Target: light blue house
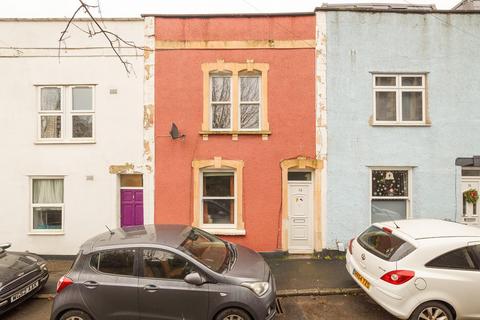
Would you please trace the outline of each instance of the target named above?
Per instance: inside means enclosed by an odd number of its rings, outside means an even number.
[[[463,192],[470,189],[479,189],[480,181],[480,153],[480,13],[447,11],[438,11],[431,7],[377,8],[331,7],[317,8],[317,113],[318,157],[326,159],[323,183],[323,229],[324,247],[335,249],[362,231],[372,222],[405,218],[439,218],[477,224],[480,208],[465,199]]]

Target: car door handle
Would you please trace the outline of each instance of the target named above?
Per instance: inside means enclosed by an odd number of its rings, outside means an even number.
[[[87,281],[83,283],[84,286],[90,289],[94,289],[94,288],[98,287],[99,284],[97,282],[93,281]]]
[[[154,285],[150,284],[145,286],[144,287],[143,289],[148,292],[154,292],[159,290],[160,288]]]

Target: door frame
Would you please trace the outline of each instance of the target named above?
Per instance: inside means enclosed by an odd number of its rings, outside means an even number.
[[[479,188],[476,190],[480,192],[480,176],[463,176],[463,174],[460,178],[459,200],[461,205],[460,206],[460,212],[458,217],[456,220],[461,223],[465,223],[469,225],[471,225],[478,226],[480,222],[480,207],[478,201],[476,205],[477,205],[476,209],[477,211],[475,216],[472,215],[472,217],[476,217],[477,221],[475,222],[469,222],[465,220],[469,217],[463,215],[463,184],[466,183],[472,182],[473,183],[478,183]]]
[[[298,157],[294,159],[288,159],[281,161],[282,183],[282,234],[281,249],[284,251],[288,251],[288,228],[289,224],[288,215],[289,208],[288,175],[288,171],[296,171],[303,170],[312,172],[313,200],[313,251],[322,251],[322,238],[321,195],[321,171],[323,167],[323,160],[309,159],[306,157]]]
[[[301,248],[290,248],[290,239],[288,236],[287,240],[289,248],[289,253],[296,254],[308,254],[314,252],[314,247],[315,243],[314,238],[314,227],[315,223],[314,218],[314,182],[315,176],[313,171],[309,169],[291,169],[287,172],[308,172],[312,175],[310,180],[304,180],[300,181],[292,180],[287,181],[288,187],[288,199],[290,199],[292,195],[290,192],[290,187],[300,186],[304,186],[308,185],[309,188],[308,195],[307,195],[310,202],[309,206],[308,221],[309,221],[308,230],[309,239],[308,248],[303,247]],[[290,203],[288,203],[288,218],[287,222],[288,226],[287,229],[290,230],[292,229],[290,206]]]
[[[124,190],[143,190],[143,197],[142,201],[143,207],[143,218],[144,224],[146,224],[145,199],[146,201],[145,186],[145,174],[140,172],[136,172],[126,173],[118,173],[117,176],[118,187],[117,188],[117,213],[118,211],[117,220],[117,224],[118,228],[121,228],[122,222],[122,200],[121,191]],[[142,177],[142,187],[122,187],[121,182],[121,176],[124,175],[141,175]]]

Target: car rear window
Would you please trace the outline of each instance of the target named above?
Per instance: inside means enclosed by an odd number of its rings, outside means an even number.
[[[104,251],[94,254],[91,259],[90,263],[91,267],[103,273],[113,274],[118,275],[124,275],[129,276],[134,275],[134,270],[135,250],[131,249],[117,249],[115,250]]]
[[[391,261],[397,261],[405,257],[416,249],[414,246],[408,242],[380,228],[372,226],[358,237],[358,241],[361,246],[368,251],[384,260]]]

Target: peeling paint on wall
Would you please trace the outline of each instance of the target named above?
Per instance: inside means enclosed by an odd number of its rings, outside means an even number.
[[[131,163],[126,163],[123,165],[110,165],[109,168],[109,173],[114,174],[120,174],[133,173],[134,171],[134,165]]]
[[[154,124],[154,111],[153,113],[154,106],[151,104],[144,106],[144,121],[143,125],[144,129],[148,129],[152,127]]]

